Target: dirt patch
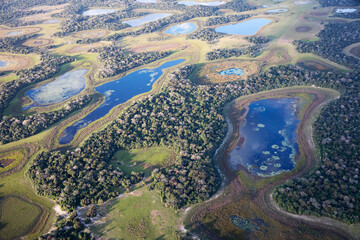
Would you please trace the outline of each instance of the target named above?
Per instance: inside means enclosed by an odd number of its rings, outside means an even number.
[[[296,27],[295,30],[297,32],[310,32],[308,31],[312,30],[312,28],[308,26],[298,26],[300,27]]]
[[[324,16],[328,14],[327,12],[311,12],[310,15],[315,16]]]
[[[0,162],[0,168],[3,168],[9,165],[15,161],[15,159],[1,159]]]
[[[203,66],[201,68],[194,78],[194,81],[201,84],[212,84],[216,83],[234,81],[238,80],[245,79],[249,76],[259,71],[259,62],[255,61],[222,61],[220,62],[215,62],[206,64]],[[242,69],[245,73],[242,75],[238,75],[234,74],[228,75],[221,75],[220,72],[225,71],[230,69]]]
[[[304,61],[300,61],[296,63],[297,65],[301,67],[309,70],[324,71],[328,71],[333,70],[332,66],[329,66],[331,65],[319,61],[313,60],[308,60]]]
[[[30,39],[23,43],[24,46],[33,47],[39,47],[48,45],[54,42],[50,39],[42,38],[37,38],[35,39]]]
[[[109,32],[105,30],[101,29],[96,29],[98,30],[91,30],[81,31],[74,34],[73,36],[77,38],[91,38],[89,39],[97,38],[101,38],[107,36]]]
[[[39,27],[25,27],[9,28],[0,26],[0,37],[2,38],[9,37],[13,37],[20,36],[22,35],[35,33],[40,31],[42,29]]]
[[[7,63],[5,67],[1,67],[0,69],[1,73],[3,71],[12,71],[19,70],[25,68],[29,66],[33,63],[33,60],[29,57],[22,56],[10,55],[0,54],[0,61],[4,61]]]
[[[147,45],[135,47],[130,50],[137,53],[144,52],[158,51],[175,50],[182,50],[186,48],[188,46],[186,45],[182,45],[177,43],[173,43],[173,44],[153,45]]]
[[[350,53],[358,58],[360,58],[360,45],[355,47],[354,47],[350,49]]]

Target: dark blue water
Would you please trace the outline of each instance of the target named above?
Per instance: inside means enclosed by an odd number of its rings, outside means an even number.
[[[245,142],[236,146],[230,154],[230,164],[233,169],[239,169],[239,165],[246,167],[251,174],[264,177],[273,176],[286,171],[292,170],[295,166],[294,158],[298,151],[296,133],[297,126],[299,122],[295,113],[296,109],[297,99],[293,98],[280,98],[276,99],[266,99],[257,101],[250,104],[248,113],[241,125],[240,130],[240,136],[245,138]]]
[[[165,63],[159,67],[154,69],[144,69],[136,71],[125,76],[119,79],[99,86],[95,88],[96,91],[105,95],[105,102],[96,109],[80,120],[75,122],[74,124],[68,127],[61,133],[61,137],[59,139],[59,144],[66,144],[72,141],[74,137],[78,130],[85,127],[91,123],[104,116],[114,107],[118,105],[127,101],[133,97],[140,94],[150,91],[154,82],[162,75],[162,70],[168,68],[175,66],[185,61],[184,59],[177,59],[179,60],[170,61]]]

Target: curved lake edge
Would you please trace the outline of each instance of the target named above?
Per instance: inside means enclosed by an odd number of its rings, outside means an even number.
[[[332,219],[309,216],[304,217],[300,215],[291,216],[280,211],[269,200],[274,188],[289,179],[296,178],[309,172],[315,167],[316,163],[315,153],[313,147],[315,146],[310,146],[312,142],[312,125],[323,107],[331,101],[339,97],[339,92],[333,89],[305,86],[300,87],[291,87],[260,92],[249,96],[242,96],[225,105],[224,114],[229,126],[228,132],[231,131],[232,135],[230,138],[225,138],[222,144],[224,146],[214,158],[216,165],[224,175],[225,187],[220,189],[207,201],[192,206],[184,211],[185,217],[185,224],[190,232],[195,229],[195,234],[206,234],[212,233],[205,226],[202,221],[205,215],[218,208],[244,198],[244,194],[252,194],[251,202],[257,205],[266,216],[271,218],[284,225],[288,224],[287,219],[290,218],[296,226],[301,225],[321,231],[327,232],[347,238],[356,238],[354,234],[348,230],[346,224]],[[250,189],[246,177],[235,174],[227,164],[228,161],[229,147],[235,139],[234,134],[238,133],[234,124],[238,123],[237,119],[233,119],[231,115],[235,101],[243,101],[250,102],[265,98],[272,98],[286,95],[290,93],[307,93],[316,94],[317,98],[311,103],[306,112],[307,113],[302,122],[302,130],[299,135],[311,140],[304,143],[311,149],[312,158],[308,161],[304,160],[305,164],[300,168],[296,165],[295,169],[285,173],[258,181],[255,190],[250,181]]]

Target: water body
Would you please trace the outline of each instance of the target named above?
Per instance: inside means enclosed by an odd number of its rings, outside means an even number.
[[[136,0],[137,2],[144,3],[157,3],[157,0]]]
[[[261,18],[257,18],[255,19],[247,20],[236,24],[232,24],[218,27],[214,30],[217,32],[229,34],[240,35],[252,35],[256,33],[260,28],[270,23],[271,21],[272,20]]]
[[[84,76],[88,71],[88,69],[78,69],[66,73],[60,76],[54,81],[48,83],[39,87],[30,90],[25,93],[32,99],[33,103],[22,108],[23,110],[27,110],[33,107],[37,107],[46,106],[53,104],[59,103],[66,100],[79,93],[86,87],[86,80]]]
[[[336,9],[336,13],[352,13],[357,11],[357,9],[353,8],[345,8],[343,9]]]
[[[167,17],[172,15],[173,14],[165,13],[155,13],[157,14],[153,14],[147,15],[143,17],[135,19],[124,21],[122,22],[125,23],[126,23],[133,27],[137,27],[143,25],[143,24],[158,20],[159,19]]]
[[[49,19],[51,20],[46,20],[42,23],[45,24],[52,24],[60,22],[60,20],[54,19]]]
[[[166,29],[165,33],[168,34],[174,35],[187,34],[192,32],[196,29],[196,25],[193,23],[184,23],[170,27],[167,31]]]
[[[304,0],[300,0],[292,2],[296,5],[307,5],[315,3],[314,2],[309,0],[305,1],[307,0],[303,1]]]
[[[288,12],[288,9],[282,8],[278,8],[280,9],[276,9],[268,10],[267,13],[281,13]]]
[[[207,6],[217,6],[221,5],[225,3],[224,1],[218,1],[208,2],[204,2],[188,1],[179,1],[178,4],[180,4],[188,6],[198,5]]]
[[[84,11],[82,14],[82,15],[87,16],[93,16],[107,14],[112,13],[118,11],[114,9],[89,9],[91,10]]]
[[[66,128],[59,139],[59,144],[66,144],[72,141],[74,137],[78,130],[85,127],[91,123],[104,116],[114,107],[127,101],[133,97],[140,94],[150,91],[154,82],[162,75],[162,70],[168,68],[175,66],[185,61],[184,59],[179,59],[173,61],[167,62],[157,68],[153,69],[144,69],[136,71],[125,76],[119,79],[99,86],[95,88],[96,91],[104,95],[105,95],[105,102],[96,109],[90,113],[82,119],[76,122],[72,125]]]
[[[240,141],[230,154],[230,164],[233,169],[239,169],[239,165],[246,167],[251,174],[265,177],[277,175],[283,172],[292,170],[295,166],[294,158],[298,151],[296,131],[299,121],[295,115],[296,107],[299,99],[293,98],[278,98],[274,99],[266,99],[253,102],[249,106],[249,111],[241,125],[240,130],[240,135],[245,138]]]
[[[1,61],[0,59],[0,68],[3,68],[7,66],[8,65],[8,61]]]
[[[15,31],[7,33],[7,36],[12,36],[16,35],[21,34],[24,32],[22,31]]]
[[[244,70],[243,69],[231,68],[230,69],[221,71],[218,73],[221,75],[236,75],[240,76],[245,74]]]

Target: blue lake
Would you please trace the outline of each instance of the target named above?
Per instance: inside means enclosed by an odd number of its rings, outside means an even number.
[[[214,30],[217,32],[229,34],[240,35],[251,35],[256,34],[257,31],[262,27],[270,23],[272,21],[268,19],[259,18],[255,18],[257,19],[252,19],[241,22],[236,24],[232,24],[218,27]]]
[[[22,31],[15,31],[7,33],[7,36],[12,36],[16,35],[21,34],[24,32]]]
[[[278,8],[280,9],[276,9],[268,10],[267,13],[283,13],[288,11],[288,9],[282,8]]]
[[[122,22],[125,23],[126,23],[133,27],[137,27],[143,25],[143,24],[158,20],[159,19],[167,17],[173,15],[169,13],[156,13],[154,14],[146,15],[146,16],[139,18],[129,20],[125,21]]]
[[[218,6],[225,3],[224,1],[218,1],[208,2],[204,2],[188,1],[179,1],[178,4],[180,4],[188,6],[200,5],[205,6]]]
[[[292,170],[295,166],[294,158],[298,151],[296,131],[299,121],[295,113],[299,99],[295,98],[279,98],[275,99],[266,99],[253,102],[249,106],[249,110],[244,120],[241,124],[240,131],[241,138],[230,154],[229,162],[231,167],[236,170],[241,166],[247,168],[251,174],[266,177],[277,175],[283,172]]]
[[[99,86],[95,88],[96,91],[104,95],[105,95],[105,102],[93,111],[80,120],[75,122],[74,124],[66,128],[59,139],[59,144],[66,144],[72,141],[74,137],[78,130],[85,127],[91,123],[104,116],[114,107],[127,101],[133,97],[140,94],[150,91],[154,82],[163,74],[162,70],[168,68],[175,66],[185,61],[184,59],[177,59],[179,60],[170,61],[165,63],[159,67],[154,69],[144,69],[136,71],[125,76],[119,79]]]
[[[357,9],[353,8],[344,8],[342,9],[336,9],[336,13],[352,13],[357,11]]]
[[[165,31],[166,34],[177,35],[183,34],[187,34],[192,32],[196,29],[196,25],[193,23],[181,23],[183,24],[176,25],[171,27]]]
[[[82,91],[86,86],[86,80],[84,76],[88,71],[88,69],[78,69],[66,73],[60,76],[55,80],[36,88],[34,88],[26,92],[26,95],[30,97],[33,102],[31,105],[24,106],[22,109],[27,110],[32,107],[36,107],[47,106],[53,104],[59,103],[74,96]]]
[[[245,74],[246,73],[242,70],[244,69],[231,68],[230,69],[224,70],[219,72],[220,75],[236,75],[240,76]]]
[[[82,15],[87,16],[93,16],[107,14],[112,13],[118,10],[112,9],[89,9],[91,10],[84,11],[82,14]]]
[[[1,61],[0,59],[0,68],[5,67],[8,65],[8,61]]]

